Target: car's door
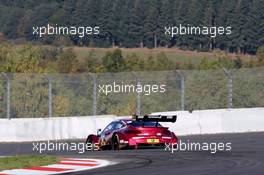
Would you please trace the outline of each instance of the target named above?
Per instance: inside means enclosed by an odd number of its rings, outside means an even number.
[[[113,137],[112,136],[112,133],[114,129],[114,127],[116,123],[117,122],[111,122],[101,133],[100,135],[101,141],[106,143],[107,141],[108,143],[109,138]]]
[[[116,121],[112,123],[110,128],[108,132],[106,132],[105,137],[106,140],[109,144],[112,140],[112,138],[114,133],[119,131],[119,130],[125,125],[121,123],[123,122],[117,121]]]
[[[113,133],[119,129],[119,123],[121,122],[112,122],[111,125],[110,129],[106,132],[105,137],[105,138],[108,143],[110,143],[112,140]]]

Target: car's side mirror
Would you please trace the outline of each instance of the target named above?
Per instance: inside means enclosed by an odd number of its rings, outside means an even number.
[[[100,129],[98,129],[97,132],[97,136],[100,136],[102,130]]]

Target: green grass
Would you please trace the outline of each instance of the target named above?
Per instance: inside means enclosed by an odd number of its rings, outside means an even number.
[[[0,158],[0,170],[15,169],[26,168],[38,166],[42,166],[56,163],[57,161],[58,163],[58,158],[53,156],[44,156],[28,155],[26,156],[22,155],[24,156],[20,156],[6,157]]]

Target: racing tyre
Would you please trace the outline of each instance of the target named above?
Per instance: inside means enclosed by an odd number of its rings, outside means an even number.
[[[111,145],[111,149],[114,150],[120,150],[120,145],[118,136],[115,134],[114,136],[113,134]]]
[[[92,145],[91,149],[87,149],[87,147],[85,147],[86,152],[87,151],[90,151],[95,149],[95,144],[92,139],[91,137],[87,137],[85,145],[86,144],[87,145],[88,144]],[[89,145],[89,147],[90,147],[90,146]]]

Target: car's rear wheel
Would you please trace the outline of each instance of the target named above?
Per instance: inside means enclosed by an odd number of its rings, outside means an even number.
[[[111,149],[114,150],[120,150],[120,144],[118,135],[114,134],[116,135],[113,135],[111,143]]]
[[[89,145],[85,147],[85,150],[88,151],[95,150],[95,144],[92,138],[88,136],[86,140],[86,145]]]

